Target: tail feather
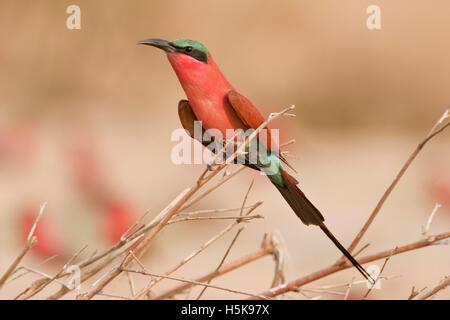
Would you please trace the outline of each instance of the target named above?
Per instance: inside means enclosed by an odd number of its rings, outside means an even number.
[[[364,277],[364,278],[368,280],[372,283],[375,283],[374,279],[370,276],[368,272],[361,266],[345,248],[341,244],[330,231],[325,225],[323,222],[320,226],[322,230],[331,240],[336,246],[353,265]]]
[[[279,169],[283,178],[284,187],[274,182],[273,183],[291,207],[295,213],[301,220],[304,224],[309,225],[311,224],[319,226],[322,230],[335,245],[343,254],[366,279],[373,283],[374,281],[364,268],[360,265],[324,224],[324,218],[317,208],[310,202],[302,191],[297,187],[296,182],[289,174],[282,169]]]
[[[274,184],[285,199],[291,207],[295,213],[301,220],[304,224],[308,225],[312,224],[317,225],[323,224],[324,218],[317,208],[310,202],[304,194],[297,186],[297,181],[286,172],[280,168],[280,172],[282,176],[284,186],[281,186],[275,183]]]

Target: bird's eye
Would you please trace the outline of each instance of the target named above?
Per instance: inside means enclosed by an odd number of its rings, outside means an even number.
[[[193,48],[191,46],[187,46],[185,49],[185,51],[189,53],[190,52],[192,52]]]

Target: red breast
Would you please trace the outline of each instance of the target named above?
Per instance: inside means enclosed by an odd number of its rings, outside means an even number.
[[[197,60],[187,55],[175,53],[167,53],[168,59],[177,75],[192,108],[198,120],[202,121],[202,124],[205,129],[219,129],[225,137],[226,129],[231,129],[244,128],[244,126],[228,102],[226,96],[229,91],[234,89],[232,86],[221,72],[210,54],[208,54],[208,64]]]

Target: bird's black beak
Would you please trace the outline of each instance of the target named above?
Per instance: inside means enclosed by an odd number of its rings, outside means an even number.
[[[171,53],[176,52],[176,50],[175,46],[172,45],[172,43],[166,40],[158,39],[154,38],[150,38],[138,42],[137,44],[147,45],[156,47],[161,49],[165,51],[165,52],[169,52]]]

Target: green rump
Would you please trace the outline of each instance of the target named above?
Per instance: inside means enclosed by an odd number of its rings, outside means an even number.
[[[265,149],[264,145],[257,143],[255,146],[251,141],[249,146],[244,149],[247,153],[251,154],[256,151],[252,148],[256,148],[257,144],[261,150],[256,152],[258,156],[254,165],[258,169],[266,174],[271,181],[281,187],[284,187],[283,178],[281,172],[284,169],[280,160],[276,154],[270,152]],[[265,156],[261,157],[261,154]]]
[[[284,170],[280,160],[275,154],[269,153],[267,157],[269,163],[264,165],[259,165],[258,163],[257,167],[262,171],[266,173],[270,180],[276,184],[281,187],[284,187],[283,178],[280,170]]]

